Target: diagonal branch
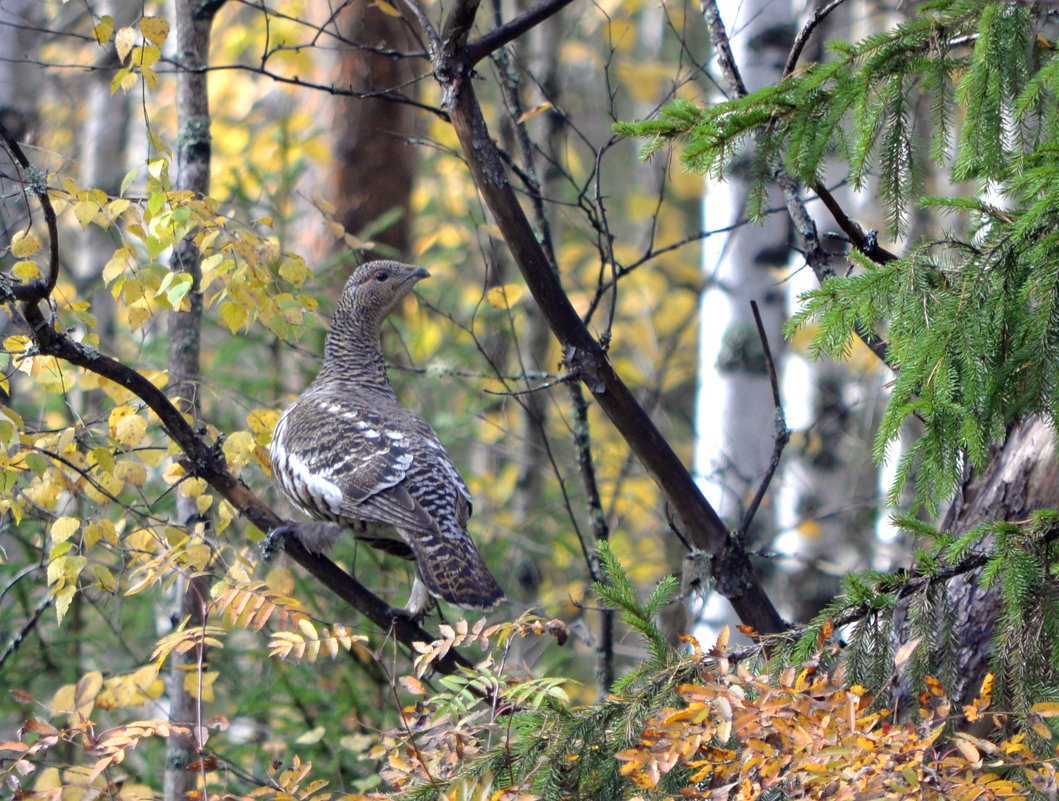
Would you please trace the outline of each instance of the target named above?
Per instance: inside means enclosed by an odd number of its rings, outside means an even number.
[[[578,374],[685,524],[695,547],[713,555],[718,591],[730,601],[743,622],[762,634],[782,631],[786,626],[764,591],[740,542],[731,535],[678,457],[614,369],[600,343],[591,335],[569,300],[509,182],[499,151],[489,131],[471,81],[461,80],[469,71],[467,47],[443,47],[434,59],[434,71],[449,106],[452,122],[471,173],[545,319],[561,344],[566,364]],[[478,0],[458,0],[445,25],[446,34],[459,32]]]

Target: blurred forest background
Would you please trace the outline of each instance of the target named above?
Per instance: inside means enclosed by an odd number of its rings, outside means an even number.
[[[730,168],[695,171],[679,160],[686,144],[616,133],[615,124],[655,118],[673,100],[710,104],[739,98],[726,57],[752,93],[798,72],[797,62],[823,62],[828,42],[864,40],[918,19],[921,4],[892,0],[703,2],[607,0],[542,3],[548,13],[506,33],[530,8],[500,0],[481,4],[469,39],[476,69],[452,81],[432,38],[456,8],[440,2],[309,0],[0,0],[0,120],[11,136],[0,163],[0,242],[5,292],[0,468],[0,748],[4,792],[67,798],[269,792],[312,798],[324,776],[334,792],[367,792],[408,782],[392,731],[414,728],[417,698],[451,691],[450,714],[431,748],[488,712],[470,711],[473,693],[523,683],[528,707],[604,702],[615,683],[693,634],[704,644],[745,623],[736,647],[816,619],[808,640],[823,648],[834,631],[819,615],[844,591],[875,616],[875,589],[848,579],[913,566],[913,535],[932,536],[931,520],[956,533],[1057,505],[1050,428],[990,429],[988,447],[1019,435],[1001,490],[961,460],[946,486],[916,506],[911,483],[890,491],[918,462],[902,459],[924,423],[911,412],[877,442],[893,374],[873,337],[843,338],[844,359],[819,358],[818,321],[784,332],[785,323],[823,274],[848,275],[859,262],[846,251],[900,253],[926,236],[967,234],[967,226],[895,196],[900,192],[991,199],[987,184],[951,182],[948,161],[930,150],[926,94],[910,93],[902,135],[920,144],[911,168],[884,152],[852,182],[840,148],[819,159],[802,208],[817,222],[819,252],[810,253],[782,180],[761,190],[752,142],[727,142]],[[378,256],[421,264],[432,273],[387,327],[384,342],[397,395],[435,426],[476,497],[470,531],[511,600],[470,631],[456,609],[422,622],[436,644],[417,649],[288,559],[261,560],[265,524],[201,469],[211,454],[281,519],[293,512],[269,481],[267,447],[277,416],[312,379],[335,298],[355,265]],[[646,454],[653,450],[603,407],[616,393],[527,289],[509,227],[480,187],[498,166],[506,173],[572,309],[722,520],[738,567],[712,592],[711,557]],[[950,617],[959,602],[932,595],[931,616],[860,627],[877,660],[856,675],[914,699],[929,668],[899,680],[895,672],[932,627],[947,632],[943,698],[981,701],[991,624],[975,620],[973,638]],[[46,183],[58,219],[57,281],[33,301],[84,365],[41,351],[9,286],[48,283],[52,241],[36,195]],[[386,603],[403,604],[410,567],[348,540],[331,557]],[[85,367],[101,352],[166,390],[207,449],[182,458],[173,427],[134,387]],[[472,85],[501,159],[477,173],[452,95]],[[465,639],[470,662],[492,655],[481,684],[428,672]],[[742,564],[774,611],[744,600]],[[460,797],[507,797],[480,775]],[[731,50],[718,54],[717,7]],[[120,731],[124,745],[100,744],[102,731]],[[19,739],[38,748],[19,763]],[[962,590],[993,608],[973,582]],[[597,585],[619,587],[608,603]]]

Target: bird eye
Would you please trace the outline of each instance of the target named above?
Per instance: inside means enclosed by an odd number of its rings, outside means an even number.
[[[380,270],[375,273],[373,277],[376,281],[380,282],[384,282],[388,280],[390,276],[389,272],[384,270]]]

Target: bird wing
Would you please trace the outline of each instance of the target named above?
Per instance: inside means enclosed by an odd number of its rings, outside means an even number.
[[[287,413],[280,450],[296,455],[297,469],[320,484],[335,488],[337,505],[328,509],[332,517],[372,521],[410,530],[430,530],[436,527],[434,519],[416,500],[415,484],[425,484],[431,476],[425,474],[426,463],[435,464],[441,455],[443,464],[438,474],[449,480],[454,476],[458,483],[454,488],[455,514],[465,522],[470,510],[469,493],[433,431],[427,426],[430,436],[425,445],[420,424],[426,425],[421,419],[399,406],[382,404],[369,405],[359,398],[348,395],[306,393]]]

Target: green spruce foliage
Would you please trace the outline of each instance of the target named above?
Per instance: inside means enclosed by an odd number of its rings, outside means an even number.
[[[846,577],[844,591],[784,654],[789,663],[808,658],[825,626],[844,626],[848,676],[879,691],[895,685],[898,674],[908,687],[921,687],[928,674],[949,685],[956,680],[960,612],[946,586],[953,576],[980,569],[979,584],[998,595],[992,666],[1003,708],[1024,713],[1034,701],[1054,700],[1057,668],[1056,514],[1044,511],[1014,522],[987,521],[959,537],[942,532],[916,518],[923,509],[933,515],[952,497],[967,467],[981,468],[1012,425],[1038,414],[1059,425],[1059,66],[1054,4],[950,0],[924,3],[902,24],[856,43],[830,42],[822,63],[803,64],[775,84],[740,98],[705,106],[680,99],[665,106],[653,120],[617,125],[618,132],[645,138],[644,158],[671,141],[680,141],[685,168],[721,179],[747,163],[733,158],[751,144],[750,178],[756,183],[746,212],[753,218],[766,213],[766,188],[781,170],[811,188],[842,182],[876,193],[885,210],[889,236],[902,245],[902,256],[884,259],[849,249],[850,269],[805,294],[787,332],[812,325],[816,355],[847,356],[857,335],[884,332],[892,375],[888,405],[874,445],[874,458],[881,460],[911,417],[922,433],[904,449],[890,499],[894,507],[906,488],[913,489],[914,509],[898,522],[919,542],[907,574],[868,573]],[[917,206],[934,212],[935,227],[908,241],[909,221]],[[925,194],[925,166],[933,162],[932,189],[942,197]],[[825,174],[825,161],[845,164],[844,175]]]
[[[647,138],[645,157],[673,138],[684,141],[682,161],[690,170],[722,177],[745,140],[755,141],[752,175],[758,186],[749,214],[763,214],[764,188],[780,167],[809,185],[836,180],[823,174],[824,158],[836,154],[847,166],[846,181],[877,192],[885,207],[891,236],[903,235],[915,203],[957,215],[953,230],[935,230],[897,259],[881,264],[851,252],[855,269],[847,276],[835,276],[807,295],[790,328],[817,322],[816,352],[840,356],[848,352],[854,333],[885,329],[891,362],[898,368],[874,453],[880,460],[910,415],[923,420],[924,432],[903,457],[894,491],[894,499],[914,472],[916,500],[933,510],[952,494],[964,463],[980,467],[989,447],[1013,421],[1040,412],[1059,422],[1059,110],[1056,100],[1059,72],[1045,4],[961,2],[925,3],[915,17],[895,28],[857,43],[831,42],[827,60],[802,67],[776,84],[742,98],[707,106],[677,100],[663,108],[656,120],[618,125],[620,132]],[[923,165],[927,159],[946,164],[954,187],[953,197],[923,197]],[[913,129],[929,124],[930,137],[922,137]]]

